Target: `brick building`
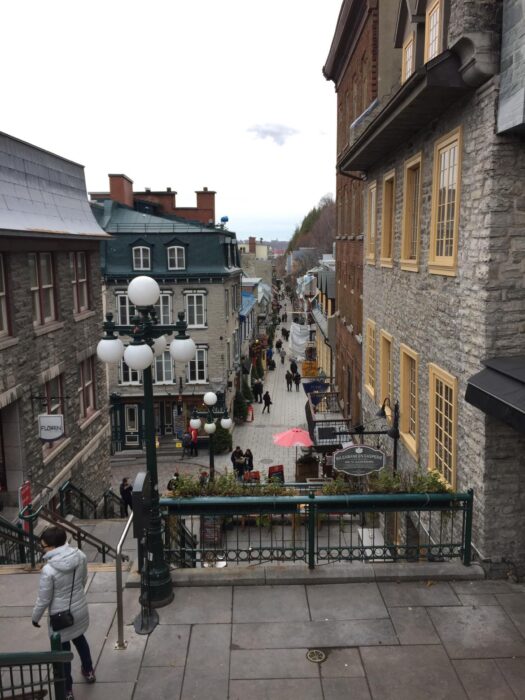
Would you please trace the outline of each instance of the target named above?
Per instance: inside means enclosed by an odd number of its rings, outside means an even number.
[[[45,490],[47,497],[68,479],[98,501],[110,482],[108,401],[103,370],[95,358],[102,313],[99,244],[108,237],[92,216],[87,196],[82,166],[0,132],[0,489],[8,503],[16,503],[18,487],[26,480],[31,480],[33,496]],[[63,416],[64,433],[53,441],[42,441],[39,436],[39,415]]]
[[[333,81],[337,95],[337,165],[336,188],[337,227],[336,244],[336,324],[335,381],[344,415],[355,424],[361,422],[362,328],[363,243],[363,201],[364,193],[363,174],[357,169],[353,170],[343,167],[344,155],[350,146],[357,126],[377,104],[377,98],[389,93],[398,76],[400,61],[398,57],[392,57],[381,50],[392,34],[397,10],[394,2],[371,0],[343,0],[332,43],[323,72],[327,80]]]
[[[155,420],[157,433],[161,438],[181,432],[189,420],[193,408],[204,409],[203,394],[210,390],[222,393],[226,408],[231,409],[235,381],[240,361],[239,314],[241,299],[241,273],[235,233],[224,229],[150,214],[112,199],[99,200],[92,205],[93,211],[102,228],[112,235],[112,239],[102,244],[101,257],[105,310],[113,313],[117,324],[128,326],[135,312],[127,296],[127,286],[133,277],[143,274],[157,279],[161,292],[156,314],[161,324],[175,324],[179,311],[184,311],[189,333],[197,346],[197,354],[194,360],[180,367],[173,362],[168,349],[155,359],[153,370]],[[142,373],[130,369],[122,359],[119,367],[108,366],[108,382],[112,405],[112,432],[114,449],[142,449],[144,435]],[[124,184],[130,180],[121,175]]]
[[[456,490],[474,489],[475,501],[473,544],[477,556],[495,571],[525,571],[525,464],[524,299],[523,262],[525,150],[522,143],[525,72],[517,45],[523,45],[524,21],[519,2],[493,0],[471,3],[460,0],[399,0],[396,26],[389,42],[379,49],[402,62],[397,89],[379,101],[362,122],[351,126],[350,144],[339,161],[343,171],[366,173],[363,308],[364,340],[363,420],[371,420],[386,397],[400,402],[400,470],[433,469]],[[515,53],[517,67],[508,73]]]

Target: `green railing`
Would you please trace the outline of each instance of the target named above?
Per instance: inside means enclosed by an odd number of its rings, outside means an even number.
[[[115,517],[124,518],[126,517],[124,500],[110,488],[103,493],[103,518],[108,519]]]
[[[165,546],[168,560],[176,566],[185,566],[183,562],[192,561],[198,566],[257,564],[273,562],[305,562],[311,569],[317,565],[343,561],[443,561],[458,558],[466,565],[471,564],[471,546],[473,493],[391,494],[367,494],[336,496],[322,496],[311,493],[307,496],[258,496],[236,497],[162,498],[160,503],[165,521]],[[192,540],[175,536],[182,526],[189,534]]]
[[[51,639],[51,651],[14,653],[0,654],[0,700],[6,700],[15,698],[22,700],[45,698],[56,700],[65,700],[66,695],[64,663],[72,661],[73,653],[61,649],[60,634],[54,634]]]
[[[25,532],[21,524],[16,525],[5,519],[0,517],[0,565],[12,565],[28,563],[32,558],[32,552],[36,552],[38,559],[41,555],[38,547],[38,543],[32,532]]]
[[[97,506],[96,502],[85,494],[82,490],[75,486],[70,480],[61,485],[58,492],[60,501],[59,507],[60,515],[65,518],[68,515],[73,515],[81,519],[93,519],[97,518]]]

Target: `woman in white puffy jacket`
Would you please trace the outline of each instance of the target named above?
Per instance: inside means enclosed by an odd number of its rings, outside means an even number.
[[[45,553],[43,558],[45,563],[40,576],[38,597],[32,613],[32,624],[39,628],[39,621],[47,608],[49,615],[71,609],[75,624],[60,631],[63,650],[69,651],[73,642],[80,656],[83,676],[88,683],[96,682],[89,645],[84,635],[89,625],[88,607],[84,589],[87,579],[87,562],[85,554],[79,550],[68,545],[66,532],[62,527],[54,526],[46,529],[41,536],[41,546]],[[66,685],[66,700],[73,700],[71,666],[69,662],[65,665]],[[48,620],[49,636],[54,633]]]

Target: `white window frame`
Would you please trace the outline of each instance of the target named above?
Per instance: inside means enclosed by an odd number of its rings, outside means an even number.
[[[151,270],[151,249],[147,246],[134,246],[132,249],[132,256],[133,270]]]
[[[142,380],[140,371],[131,369],[125,362],[122,358],[119,365],[119,378],[118,383],[121,385],[142,385]],[[125,376],[127,373],[129,377],[126,381]]]
[[[85,420],[95,413],[96,409],[96,379],[94,356],[91,356],[79,363],[79,385],[78,389],[80,410],[80,419]]]
[[[198,384],[207,383],[208,363],[208,348],[197,347],[195,358],[187,363],[187,383],[192,384]]]
[[[123,293],[116,293],[116,316],[118,320],[118,324],[128,326],[132,325],[131,318],[137,314],[136,307],[130,302],[127,294]]]
[[[168,270],[181,270],[186,269],[186,261],[185,250],[184,246],[169,246],[167,249],[167,254]],[[172,260],[172,253],[173,255],[173,263]]]
[[[154,384],[173,384],[175,375],[175,370],[173,361],[170,354],[169,350],[165,350],[162,354],[155,357],[154,362]]]
[[[32,265],[35,275],[35,279],[30,281],[33,309],[33,326],[40,326],[55,320],[57,317],[55,291],[55,275],[53,254],[48,252],[40,253],[29,253],[30,267],[30,271]],[[50,280],[45,283],[42,280],[42,263],[45,258],[49,261]],[[50,309],[48,315],[45,315],[45,297],[47,297]]]
[[[201,292],[185,293],[185,309],[188,328],[203,328],[207,326],[207,310],[206,297],[207,295]],[[202,300],[202,318],[199,318],[197,311],[196,299],[200,297]],[[190,299],[192,303],[190,306]]]
[[[83,312],[89,310],[90,306],[89,282],[88,281],[89,272],[88,257],[84,251],[75,251],[70,253],[70,260],[71,278],[73,294],[73,305],[74,313],[78,314]]]
[[[160,325],[172,325],[172,294],[170,293],[161,292],[158,303],[154,307],[157,314],[157,319]]]

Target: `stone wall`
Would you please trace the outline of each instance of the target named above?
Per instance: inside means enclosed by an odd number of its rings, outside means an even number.
[[[525,53],[523,49],[525,42],[525,0],[504,0],[501,54],[501,89],[498,113],[498,131],[503,131],[514,128],[525,130]]]

